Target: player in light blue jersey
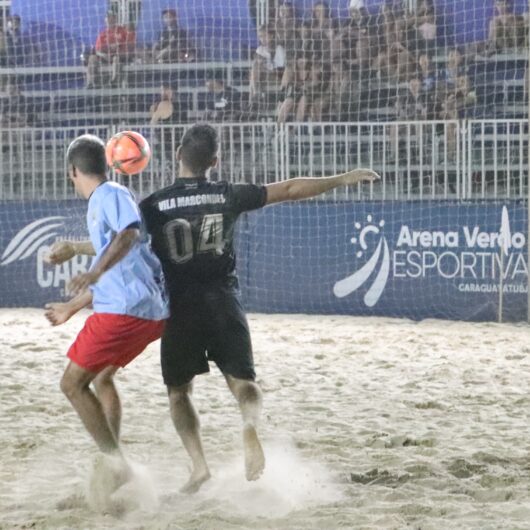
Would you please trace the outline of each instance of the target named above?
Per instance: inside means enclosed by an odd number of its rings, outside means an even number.
[[[67,158],[69,175],[78,193],[88,201],[87,223],[91,244],[85,244],[87,252],[96,256],[91,270],[72,279],[68,287],[77,296],[68,302],[47,304],[46,316],[54,326],[61,324],[82,308],[92,303],[94,311],[68,352],[69,362],[61,381],[61,388],[79,415],[84,425],[96,442],[102,452],[116,455],[123,459],[119,443],[121,412],[120,400],[112,378],[118,369],[125,366],[144,350],[147,345],[161,336],[168,310],[161,266],[157,258],[151,251],[148,237],[142,225],[141,215],[132,195],[127,188],[107,180],[104,142],[95,136],[85,135],[74,140],[68,150]],[[53,263],[62,262],[73,249],[61,244],[51,250],[49,261]],[[95,394],[89,387],[94,382]]]

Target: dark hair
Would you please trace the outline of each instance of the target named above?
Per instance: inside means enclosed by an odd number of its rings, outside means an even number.
[[[331,9],[329,5],[326,1],[322,0],[319,0],[313,4],[312,9],[313,10],[317,7],[323,7],[325,12],[325,17],[327,18],[331,18]]]
[[[184,135],[181,142],[180,151],[181,160],[190,170],[195,176],[203,176],[212,165],[212,163],[217,154],[218,148],[218,136],[216,130],[211,126],[207,124],[196,124],[189,129]]]
[[[93,135],[85,134],[75,139],[68,148],[66,159],[68,164],[86,174],[91,175],[101,176],[105,175],[107,168],[105,153],[105,144],[101,139]]]

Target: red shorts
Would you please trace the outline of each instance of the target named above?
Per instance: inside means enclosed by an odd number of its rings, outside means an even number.
[[[85,325],[68,351],[67,356],[76,364],[88,371],[97,373],[108,366],[124,367],[142,352],[148,344],[160,338],[164,328],[165,320],[156,321],[137,318],[133,316],[104,313],[94,313],[86,320]]]

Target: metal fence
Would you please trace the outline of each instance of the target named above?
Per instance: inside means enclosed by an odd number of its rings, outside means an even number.
[[[238,182],[268,183],[303,175],[320,176],[338,173],[359,166],[371,167],[383,175],[381,184],[357,187],[345,193],[351,198],[394,200],[495,198],[526,198],[528,193],[528,122],[524,120],[491,120],[487,121],[444,121],[365,123],[292,123],[280,125],[271,122],[218,124],[221,148],[219,166],[212,174],[212,178]],[[1,129],[0,199],[69,198],[74,196],[73,188],[66,177],[65,158],[68,145],[76,136],[88,132],[106,139],[117,131],[111,125],[88,128]],[[141,174],[128,177],[113,176],[135,190],[140,197],[170,183],[178,171],[174,154],[186,126],[139,127],[151,144],[154,155],[148,169]]]

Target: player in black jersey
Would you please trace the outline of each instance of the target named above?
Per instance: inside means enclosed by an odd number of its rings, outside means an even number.
[[[193,376],[209,371],[208,361],[214,361],[225,377],[229,387],[239,404],[243,418],[246,476],[248,480],[257,480],[264,469],[265,459],[256,431],[261,408],[262,394],[256,383],[251,342],[247,321],[239,299],[233,242],[235,224],[241,213],[279,202],[310,198],[337,187],[379,179],[378,175],[369,169],[358,169],[338,176],[317,178],[298,178],[265,186],[207,181],[208,171],[217,164],[218,142],[216,131],[208,125],[195,125],[186,132],[177,153],[180,169],[179,178],[171,185],[156,192],[141,202],[140,207],[152,238],[153,249],[161,261],[169,291],[171,315],[162,338],[161,355],[163,377],[168,389],[172,419],[193,464],[192,475],[182,491],[191,493],[197,491],[210,474],[204,455],[199,430],[199,419],[191,401]]]

